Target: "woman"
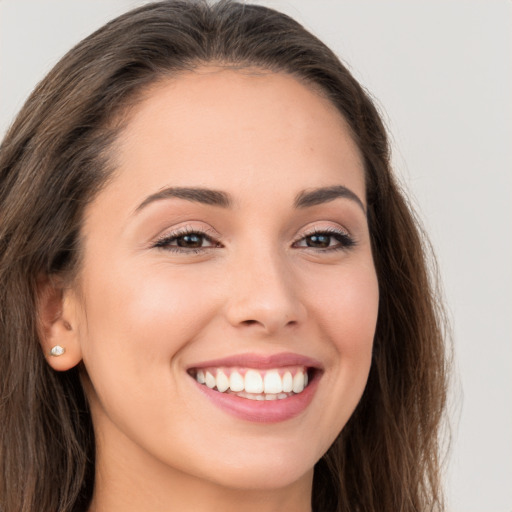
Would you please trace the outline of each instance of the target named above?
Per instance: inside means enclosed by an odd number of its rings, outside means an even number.
[[[152,510],[355,510],[402,511],[442,509],[437,434],[445,403],[445,365],[440,311],[425,262],[423,237],[390,172],[388,142],[379,115],[363,90],[330,50],[290,18],[266,8],[232,3],[169,1],[147,5],[113,21],[72,49],[36,89],[4,140],[0,153],[1,327],[1,510]]]

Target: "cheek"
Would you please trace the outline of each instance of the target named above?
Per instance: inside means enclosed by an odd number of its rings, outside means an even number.
[[[180,373],[173,370],[180,367],[181,352],[215,315],[218,298],[214,295],[215,287],[205,286],[205,276],[200,272],[177,272],[161,261],[152,265],[138,266],[132,259],[129,270],[118,261],[117,265],[89,266],[90,272],[84,275],[84,294],[86,298],[81,337],[84,364],[92,386],[89,390],[89,395],[95,405],[95,422],[101,426],[104,420],[103,411],[122,430],[136,437],[138,432],[154,429],[155,438],[160,436],[158,429],[172,420],[162,412],[163,404],[175,410],[187,411],[189,406],[178,392]],[[173,414],[174,427],[168,429],[180,427]],[[188,417],[184,411],[182,420]]]
[[[335,343],[340,359],[340,375],[346,375],[342,383],[343,388],[351,387],[358,402],[365,388],[371,364],[373,344],[378,313],[379,293],[376,276],[374,272],[369,273],[363,272],[359,274],[356,273],[347,278],[345,290],[340,292],[337,304],[338,311],[332,311],[333,318],[339,318],[338,325],[333,324],[333,329],[338,329]]]
[[[310,307],[314,312],[320,326],[327,334],[335,349],[346,357],[367,357],[371,352],[377,319],[379,298],[379,292],[377,278],[373,265],[361,265],[343,269],[336,275],[327,276],[323,279],[316,279],[316,291],[310,295]]]
[[[124,273],[121,267],[112,272],[97,272],[89,277],[89,285],[85,294],[87,298],[87,323],[90,329],[88,333],[92,339],[96,337],[108,337],[108,345],[119,343],[127,349],[129,345],[139,345],[145,349],[169,347],[173,353],[178,349],[181,338],[194,328],[200,329],[202,322],[207,321],[215,309],[216,300],[204,285],[204,277],[197,271],[191,280],[191,273],[173,272],[166,265],[156,264],[147,268],[138,268],[134,265]]]
[[[130,270],[118,264],[107,271],[107,266],[99,267],[89,266],[94,270],[84,277],[86,300],[82,344],[83,360],[96,391],[103,401],[109,401],[108,397],[123,394],[128,388],[133,393],[151,392],[148,388],[157,376],[169,387],[173,386],[173,373],[169,371],[171,365],[178,365],[180,361],[180,352],[210,320],[215,313],[218,300],[211,291],[212,287],[204,286],[205,277],[196,271],[191,280],[191,273],[173,272],[171,267],[162,263],[138,268],[132,261]]]
[[[372,351],[379,305],[379,291],[377,279],[373,265],[351,265],[350,268],[342,269],[335,279],[317,280],[317,284],[322,284],[310,298],[310,309],[314,312],[324,345],[329,347],[330,355],[324,377],[331,393],[332,407],[331,425],[335,425],[339,432],[355,408],[365,388],[372,360]]]

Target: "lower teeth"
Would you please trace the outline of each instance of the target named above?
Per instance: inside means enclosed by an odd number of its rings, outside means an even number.
[[[260,394],[248,393],[244,391],[238,392],[227,391],[228,394],[232,394],[240,397],[252,400],[262,401],[269,400],[278,400],[287,398],[292,396],[296,393],[291,392],[287,393],[271,394],[266,394],[264,393]]]

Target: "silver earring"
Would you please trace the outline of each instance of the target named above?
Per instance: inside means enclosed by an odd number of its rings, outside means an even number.
[[[56,357],[63,355],[65,352],[65,348],[64,348],[59,345],[55,345],[50,351],[50,355]]]

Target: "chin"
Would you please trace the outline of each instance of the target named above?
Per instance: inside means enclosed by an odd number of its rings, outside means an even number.
[[[314,466],[308,466],[295,464],[291,464],[285,461],[275,461],[271,464],[248,464],[244,467],[226,468],[220,475],[216,475],[215,480],[216,484],[226,488],[231,488],[235,490],[258,491],[275,491],[289,487],[305,478],[311,478]]]
[[[286,488],[303,479],[311,478],[315,464],[323,453],[317,453],[318,449],[312,450],[310,445],[308,450],[304,450],[304,442],[297,446],[291,443],[286,446],[278,446],[271,439],[255,442],[246,450],[227,450],[222,456],[216,455],[207,462],[208,470],[199,476],[220,486],[237,490],[258,491],[266,490],[271,491]]]

